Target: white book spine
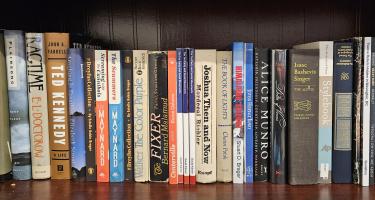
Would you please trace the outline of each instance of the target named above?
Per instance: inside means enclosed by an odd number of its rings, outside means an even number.
[[[363,104],[362,115],[362,186],[369,186],[369,166],[370,160],[369,162],[370,138],[369,136],[370,132],[370,100],[371,96],[370,92],[371,70],[371,37],[365,37],[364,40],[364,63],[363,86],[363,95],[362,100],[363,98],[362,106]]]

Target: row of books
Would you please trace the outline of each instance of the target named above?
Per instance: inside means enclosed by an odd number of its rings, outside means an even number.
[[[324,183],[353,183],[365,186],[374,184],[375,122],[375,40],[370,37],[359,37],[337,41],[324,41],[298,45],[290,49],[256,49],[252,43],[234,42],[231,51],[219,51],[212,49],[179,48],[168,51],[124,50],[101,50],[89,48],[70,48],[69,33],[24,33],[20,31],[5,30],[0,36],[0,174],[2,178],[13,178],[17,180],[40,179],[84,179],[88,181],[109,182],[133,181],[140,182],[168,182],[172,184],[186,184],[222,182],[247,183],[266,181],[296,185]]]

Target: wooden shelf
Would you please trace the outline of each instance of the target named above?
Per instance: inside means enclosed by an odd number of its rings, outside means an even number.
[[[80,182],[61,180],[46,180],[44,181],[9,181],[4,183],[0,183],[0,199],[35,199],[39,200],[44,199],[112,199],[133,199],[146,200],[157,199],[166,200],[170,199],[185,200],[194,200],[233,199],[237,200],[248,199],[270,199],[287,200],[296,199],[300,200],[307,199],[315,200],[320,199],[324,200],[335,199],[370,199],[375,196],[375,187],[363,187],[351,184],[326,184],[307,186],[276,185],[269,183],[244,184],[244,185],[228,183],[203,184],[191,185],[171,185],[163,183],[112,183]]]

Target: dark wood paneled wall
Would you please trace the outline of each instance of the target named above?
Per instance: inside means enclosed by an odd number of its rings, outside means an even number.
[[[71,0],[61,1],[64,5],[58,6],[55,1],[36,0],[28,1],[14,1],[8,1],[10,5],[0,8],[0,28],[11,29],[22,29],[28,31],[64,31],[87,37],[96,39],[109,48],[118,49],[153,49],[164,50],[179,47],[210,48],[227,49],[234,40],[252,41],[259,47],[284,48],[290,47],[294,44],[322,40],[332,40],[350,37],[357,35],[375,35],[374,11],[375,7],[373,0],[280,0],[276,1],[268,0],[249,0],[245,1],[235,0],[220,1],[210,0],[176,0],[172,1],[130,0]]]

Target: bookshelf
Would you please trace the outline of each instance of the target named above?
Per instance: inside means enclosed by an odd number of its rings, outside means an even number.
[[[191,1],[171,0],[160,1],[138,0],[125,1],[117,0],[87,0],[77,1],[67,0],[61,1],[58,7],[54,1],[39,0],[27,1],[8,1],[0,13],[0,28],[40,32],[51,31],[78,33],[84,38],[96,38],[92,42],[102,44],[105,48],[116,49],[139,49],[164,50],[183,47],[227,49],[234,40],[253,41],[257,47],[281,48],[288,48],[295,44],[323,40],[333,40],[351,37],[357,35],[363,36],[375,35],[375,27],[372,20],[375,16],[375,2],[371,0],[317,0],[313,1],[291,0],[276,1],[268,0],[252,0],[244,1],[236,0],[221,2],[210,0]],[[371,187],[364,188],[354,185],[339,185],[335,184],[308,186],[302,186],[276,185],[268,183],[258,183],[249,185],[215,184],[188,186],[173,186],[158,183],[142,184],[138,183],[104,184],[86,182],[60,181],[49,180],[45,181],[10,181],[0,184],[0,199],[5,198],[34,199],[45,198],[107,198],[150,199],[155,197],[163,199],[243,199],[247,198],[310,199],[324,199],[337,198],[342,199],[369,198],[375,194],[375,189]]]

